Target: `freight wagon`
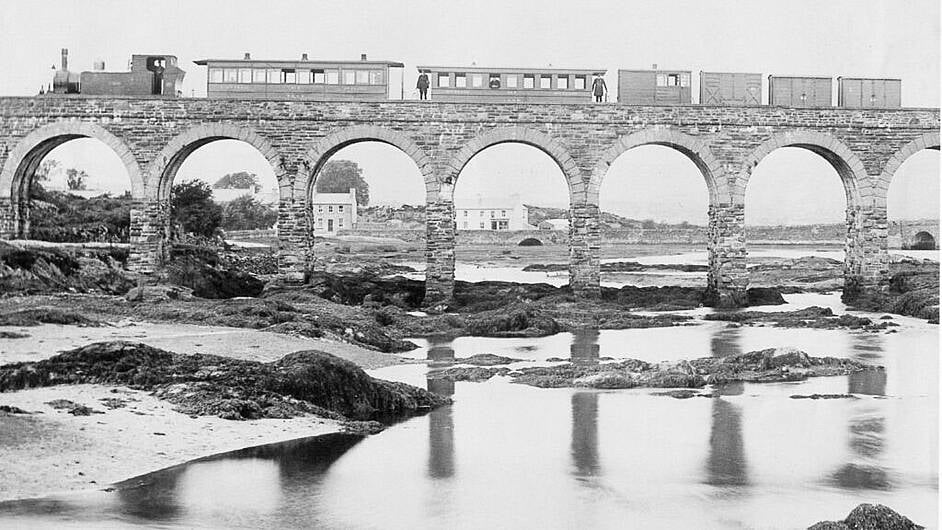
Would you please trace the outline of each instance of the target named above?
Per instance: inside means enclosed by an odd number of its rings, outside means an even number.
[[[901,104],[901,79],[876,79],[860,78],[838,77],[838,106],[848,108],[899,108]]]
[[[679,70],[629,70],[619,69],[618,74],[618,103],[633,105],[691,105],[691,72]]]
[[[762,104],[762,74],[750,73],[736,73],[700,72],[700,105],[730,106],[757,106]]]
[[[828,77],[801,77],[777,76],[769,75],[769,105],[800,108],[809,107],[832,107],[832,79]]]

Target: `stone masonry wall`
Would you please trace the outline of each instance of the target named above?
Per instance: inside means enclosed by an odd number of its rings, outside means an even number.
[[[18,203],[16,180],[39,145],[52,139],[94,136],[116,151],[127,168],[135,197],[142,201],[132,217],[134,242],[138,249],[132,263],[147,273],[162,257],[167,191],[177,168],[191,151],[213,139],[232,138],[254,145],[271,164],[282,188],[278,226],[282,244],[278,265],[286,278],[302,280],[310,244],[308,189],[317,169],[336,149],[365,139],[396,145],[415,161],[426,180],[428,202],[427,219],[428,299],[432,302],[449,298],[453,289],[455,232],[452,193],[463,166],[477,152],[497,143],[520,142],[538,147],[557,162],[570,186],[572,225],[570,232],[570,283],[575,291],[591,296],[598,292],[600,238],[597,199],[608,165],[624,150],[649,143],[672,146],[691,158],[704,173],[711,199],[708,245],[711,255],[710,289],[735,302],[746,285],[744,268],[743,201],[751,169],[770,151],[791,144],[827,153],[845,184],[854,214],[848,217],[848,284],[860,289],[878,288],[885,283],[886,239],[885,200],[887,180],[884,172],[915,149],[938,147],[939,109],[795,109],[774,107],[632,106],[609,104],[507,104],[495,103],[248,101],[230,100],[48,96],[0,100],[0,237],[15,237],[8,227],[23,221],[12,206]]]

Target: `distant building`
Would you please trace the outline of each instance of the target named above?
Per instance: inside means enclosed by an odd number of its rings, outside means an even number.
[[[569,219],[561,218],[563,219],[547,219],[539,223],[538,229],[543,230],[568,231],[569,227]]]
[[[314,193],[312,198],[313,220],[313,232],[320,235],[333,234],[340,230],[356,228],[358,206],[355,188],[350,188],[349,193]]]
[[[529,230],[534,228],[528,222],[528,209],[520,202],[518,197],[512,196],[508,199],[484,199],[478,196],[477,205],[470,207],[456,207],[456,222],[458,230]]]

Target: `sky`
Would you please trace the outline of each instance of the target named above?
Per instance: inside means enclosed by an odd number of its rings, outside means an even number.
[[[0,66],[0,95],[32,95],[49,82],[61,48],[69,47],[72,70],[91,69],[93,61],[104,60],[109,70],[124,70],[132,53],[176,54],[187,73],[184,95],[205,95],[205,69],[191,63],[202,58],[240,58],[247,51],[255,58],[296,58],[303,52],[320,59],[351,59],[365,52],[371,58],[405,62],[407,98],[417,64],[512,66],[558,66],[607,68],[609,85],[614,87],[618,68],[680,68],[694,71],[694,94],[698,92],[696,71],[760,72],[764,74],[902,78],[903,106],[938,107],[940,95],[939,0],[792,0],[788,2],[760,0],[524,1],[492,0],[421,2],[397,1],[280,1],[276,2],[151,0],[24,1],[0,0]],[[668,148],[645,145],[616,159],[602,189],[602,208],[637,219],[705,222],[707,197],[704,181],[690,161]],[[747,193],[747,222],[759,224],[838,222],[844,220],[844,196],[837,173],[818,156],[795,148],[773,152],[757,167]],[[543,153],[526,145],[495,146],[474,157],[459,179],[455,203],[519,193],[524,203],[563,207],[569,202],[562,174]],[[392,204],[423,202],[422,179],[410,159],[390,146],[369,143],[352,146],[334,156],[358,161],[373,191],[374,202]],[[937,217],[939,205],[939,154],[933,152],[916,155],[899,171],[890,192],[890,216],[896,210],[912,217]],[[198,149],[181,169],[177,179],[201,178],[212,182],[227,173],[245,170],[273,179],[264,159],[252,149],[237,142],[221,142]],[[92,140],[75,140],[51,153],[67,167],[81,167],[94,177],[91,185],[114,191],[127,187],[125,173],[108,149]]]

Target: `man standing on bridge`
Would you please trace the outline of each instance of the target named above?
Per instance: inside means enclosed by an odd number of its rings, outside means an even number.
[[[596,73],[594,79],[592,83],[592,93],[594,94],[596,102],[603,102],[603,95],[607,95],[607,88],[606,84],[600,73]]]
[[[418,78],[416,88],[419,90],[420,100],[428,100],[427,95],[429,84],[429,78],[426,71],[420,71],[420,74]]]

